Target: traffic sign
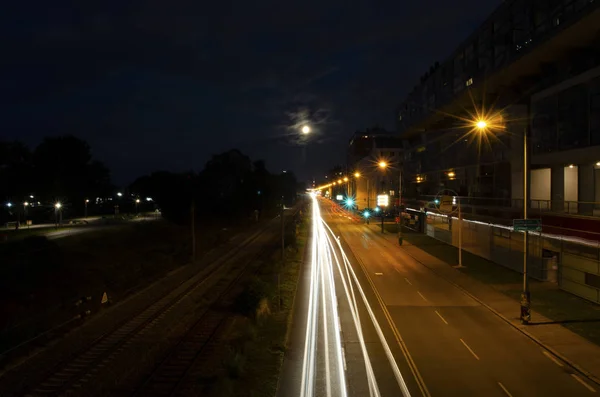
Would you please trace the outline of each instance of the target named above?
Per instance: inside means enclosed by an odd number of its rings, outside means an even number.
[[[439,208],[440,212],[447,213],[452,212],[453,210],[454,197],[447,195],[445,195],[441,197],[441,200],[439,204]]]
[[[541,219],[513,219],[513,227],[514,231],[536,231],[540,232],[542,229]]]
[[[389,204],[389,196],[387,195],[378,195],[377,198],[377,206],[383,207],[387,207]]]

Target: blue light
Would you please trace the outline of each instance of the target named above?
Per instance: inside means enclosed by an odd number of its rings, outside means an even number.
[[[368,218],[370,216],[370,212],[368,211],[364,211],[363,215],[364,215],[365,218]]]
[[[375,212],[379,212],[380,210],[379,206],[378,208],[377,206],[375,209]]]
[[[435,199],[434,202],[436,205],[439,205],[440,201],[439,199]]]
[[[352,198],[347,198],[346,201],[346,206],[351,207],[354,205],[354,202]]]

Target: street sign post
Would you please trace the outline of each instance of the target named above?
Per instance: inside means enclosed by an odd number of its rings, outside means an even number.
[[[454,199],[453,197],[448,195],[444,195],[443,197],[442,195],[439,205],[438,209],[439,207],[440,212],[445,213],[449,213],[453,212],[453,207]]]
[[[513,219],[513,227],[514,231],[533,231],[542,232],[542,226],[541,219]]]
[[[380,207],[388,207],[389,203],[389,196],[384,194],[385,195],[378,195],[377,198],[377,206]],[[381,212],[381,232],[384,233],[384,217],[385,215],[383,210],[379,212]]]

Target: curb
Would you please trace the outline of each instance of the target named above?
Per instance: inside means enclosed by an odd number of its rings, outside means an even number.
[[[310,230],[307,230],[307,240],[302,254],[300,266],[298,274],[298,279],[294,293],[289,315],[287,319],[288,324],[293,323],[297,294],[302,274],[304,270],[304,267],[306,255],[309,246],[308,242],[311,236]],[[285,352],[279,368],[279,374],[277,378],[277,383],[275,391],[275,396],[277,396],[279,392],[280,383],[281,377],[281,372],[286,355]],[[286,350],[287,351],[289,341],[292,327],[290,326],[286,331],[285,340],[284,342]],[[309,223],[309,228],[312,224],[312,217]]]
[[[511,322],[510,320],[487,304],[460,285],[448,279],[427,265],[418,260],[417,258],[401,247],[403,252],[428,269],[438,277],[444,280],[452,285],[468,296],[476,301],[495,315],[524,335],[557,358],[564,362],[573,369],[593,382],[600,386],[600,379],[584,369],[552,348],[543,343],[537,338],[525,330]]]

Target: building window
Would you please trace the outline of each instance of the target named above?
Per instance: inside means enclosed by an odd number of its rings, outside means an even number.
[[[466,86],[468,87],[472,85],[473,83],[473,78],[469,78],[465,83]]]

